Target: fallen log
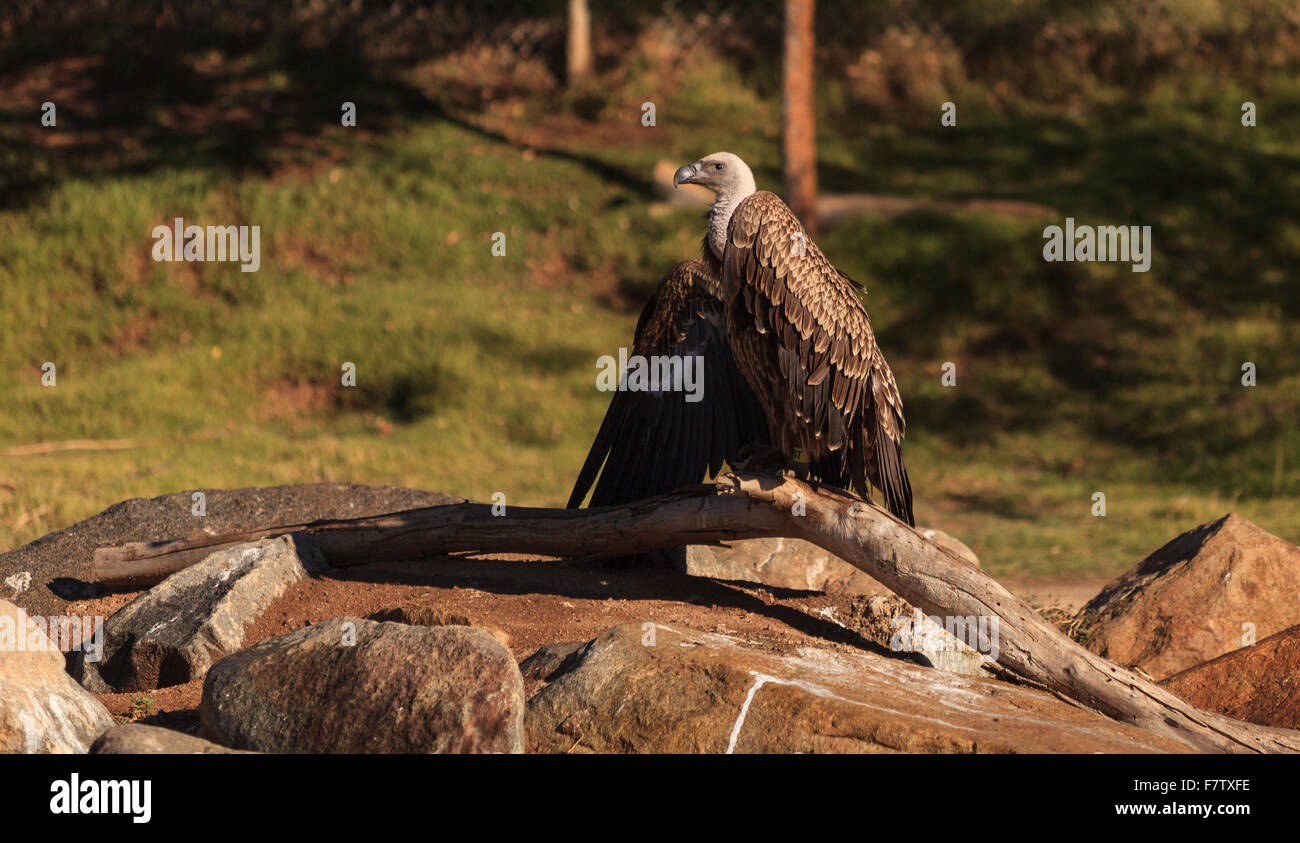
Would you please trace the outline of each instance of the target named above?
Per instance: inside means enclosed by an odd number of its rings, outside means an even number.
[[[273,527],[224,536],[199,536],[163,543],[135,543],[96,550],[95,571],[103,584],[139,586],[160,579],[225,545],[288,533],[311,535],[332,567],[414,559],[453,552],[524,552],[570,556],[612,557],[686,544],[780,536],[807,539],[859,568],[926,613],[943,617],[985,617],[999,625],[998,663],[1010,671],[1057,694],[1123,722],[1183,741],[1191,748],[1212,752],[1300,752],[1300,732],[1246,723],[1201,710],[1135,674],[1076,644],[976,566],[944,551],[880,508],[839,491],[790,478],[730,474],[719,477],[715,485],[683,490],[629,505],[587,511],[513,507],[497,517],[488,504],[463,503],[365,518]]]
[[[331,567],[341,568],[382,562],[405,561],[459,552],[516,552],[561,556],[581,556],[597,559],[627,556],[667,547],[783,535],[790,530],[781,514],[752,506],[743,499],[721,496],[713,487],[703,486],[667,494],[625,506],[586,510],[509,507],[503,516],[493,516],[491,504],[464,503],[422,508],[370,517],[273,526],[220,535],[199,534],[162,542],[130,542],[95,549],[93,567],[94,578],[107,588],[135,589],[147,587],[227,546],[288,534],[310,536]]]

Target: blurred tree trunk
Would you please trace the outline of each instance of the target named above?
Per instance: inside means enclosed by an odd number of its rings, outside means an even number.
[[[814,46],[815,0],[786,0],[785,11],[783,117],[784,177],[788,203],[810,234],[816,235],[817,223],[815,204],[817,189],[815,135]]]
[[[587,0],[569,0],[566,53],[567,65],[567,83],[572,84],[588,75],[591,69],[591,45],[590,18]]]

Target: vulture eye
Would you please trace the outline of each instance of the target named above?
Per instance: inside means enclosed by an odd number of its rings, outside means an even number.
[[[715,165],[715,169],[718,170],[722,170],[724,165],[721,163],[716,163]]]

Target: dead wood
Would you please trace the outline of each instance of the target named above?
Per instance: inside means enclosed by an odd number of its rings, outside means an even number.
[[[730,474],[720,477],[715,485],[683,490],[630,505],[589,510],[508,507],[503,515],[493,515],[492,505],[468,503],[412,510],[367,518],[284,525],[220,536],[200,535],[168,542],[127,544],[95,551],[95,570],[100,582],[113,587],[144,587],[226,545],[289,533],[311,535],[332,567],[415,559],[457,552],[522,552],[563,556],[614,557],[687,544],[779,536],[807,539],[859,568],[915,606],[934,616],[996,619],[999,631],[998,663],[1018,676],[1120,721],[1181,740],[1194,749],[1213,752],[1300,752],[1300,732],[1246,723],[1200,710],[1147,680],[1076,644],[979,568],[943,550],[880,508],[836,490],[790,478]]]

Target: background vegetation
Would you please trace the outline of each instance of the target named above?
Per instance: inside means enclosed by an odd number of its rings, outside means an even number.
[[[700,211],[658,207],[652,169],[727,147],[754,164],[761,187],[780,190],[779,3],[608,9],[594,2],[598,74],[586,85],[562,84],[563,3],[269,5],[241,3],[18,3],[0,13],[0,546],[17,546],[122,499],[179,490],[329,480],[410,485],[526,505],[561,505],[607,403],[594,388],[595,358],[628,343],[637,312],[662,271],[699,248]],[[1177,533],[1234,508],[1277,535],[1300,541],[1300,364],[1296,355],[1300,244],[1300,14],[1284,2],[825,2],[819,4],[819,175],[823,191],[927,200],[908,213],[865,213],[822,235],[823,250],[868,288],[867,304],[906,401],[918,520],[967,540],[994,574],[1059,576],[1116,574]],[[1041,257],[1043,225],[1069,215],[1084,223],[1152,225],[1156,255],[1146,275],[1121,264],[1046,264]],[[243,274],[235,264],[157,264],[150,259],[150,229],[177,216],[200,223],[261,225],[262,270]],[[990,212],[971,198],[1047,206],[1053,216]],[[957,102],[959,127],[939,127],[939,103]],[[343,100],[357,102],[360,127],[338,126]],[[58,104],[58,128],[39,127],[40,104]],[[358,388],[339,388],[342,362],[357,364]],[[58,387],[40,386],[40,365],[58,364]],[[1241,126],[1242,101],[1257,103],[1259,126]],[[507,232],[507,257],[489,255],[493,231]],[[958,387],[939,385],[944,361],[957,363]],[[1240,385],[1242,362],[1257,364],[1258,387]],[[657,127],[640,125],[642,102],[657,103]],[[1089,514],[1096,491],[1107,494],[1107,517]],[[80,438],[100,441],[96,450],[63,449]]]

